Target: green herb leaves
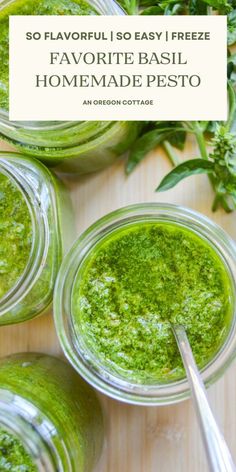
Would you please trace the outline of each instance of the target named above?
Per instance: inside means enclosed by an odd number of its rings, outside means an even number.
[[[156,190],[160,192],[165,191],[174,187],[178,183],[182,180],[192,175],[207,173],[213,173],[214,166],[212,162],[208,161],[198,158],[199,159],[188,160],[182,163],[175,168],[168,174],[164,178],[159,185]]]
[[[120,0],[119,2],[129,15],[134,15],[139,13],[143,15],[176,15],[180,14],[201,15],[207,15],[209,8],[214,10],[221,14],[229,14],[233,9],[236,5],[234,4],[234,0],[164,0]],[[230,19],[231,23],[233,20],[233,16]]]
[[[201,174],[205,173],[210,174],[212,185],[216,195],[213,205],[214,212],[220,205],[228,212],[236,208],[236,137],[227,130],[227,126],[219,126],[212,141],[213,146],[213,152],[209,154],[209,159],[205,160],[201,158],[186,161],[182,163],[175,168],[168,174],[163,179],[156,190],[160,192],[172,188],[183,179],[192,175]]]
[[[156,191],[165,191],[172,188],[182,180],[190,176],[198,174],[208,174],[215,194],[215,199],[213,205],[213,211],[221,206],[225,211],[229,212],[236,208],[236,96],[234,88],[230,81],[228,87],[229,116],[226,123],[214,122],[146,122],[141,135],[131,149],[128,161],[126,167],[127,174],[131,173],[138,164],[145,158],[146,154],[158,145],[162,145],[175,168],[163,178]],[[189,160],[179,163],[179,158],[175,153],[174,148],[181,150],[184,148],[186,137],[189,132],[194,135],[198,144],[200,154],[199,158]],[[208,153],[207,144],[211,144],[212,148],[212,152]]]
[[[220,127],[217,132],[213,140],[214,146],[213,152],[211,153],[209,157],[214,163],[214,175],[216,196],[220,197],[220,204],[222,201],[222,197],[229,205],[228,211],[231,211],[236,208],[236,136],[229,132],[226,127]]]
[[[132,148],[131,147],[129,158],[126,167],[126,174],[130,174],[146,155],[150,151],[163,142],[164,140],[168,138],[171,133],[173,133],[173,129],[161,129],[159,130],[155,129],[144,134],[137,140]]]
[[[236,97],[235,93],[236,77],[236,53],[228,50],[228,91],[229,115],[226,123],[218,122],[146,122],[142,128],[138,139],[130,150],[129,156],[126,166],[126,173],[130,174],[145,157],[147,153],[153,150],[156,146],[161,145],[175,168],[162,180],[156,191],[164,191],[172,188],[182,180],[192,175],[201,174],[208,174],[212,186],[215,193],[215,197],[213,205],[213,211],[220,207],[228,212],[236,209]],[[231,46],[236,43],[236,0],[119,0],[121,4],[128,14],[157,15],[174,15],[178,14],[201,15],[211,14],[215,11],[219,14],[228,15],[228,45]],[[183,150],[188,132],[195,136],[199,149],[199,158],[179,163],[180,160],[174,149]],[[212,146],[212,153],[208,152],[208,144]]]
[[[167,140],[171,143],[176,147],[182,150],[184,146],[186,136],[186,132],[184,128],[177,122],[149,122],[143,130],[143,133],[130,150],[128,161],[126,167],[126,173],[130,174],[134,169],[145,157],[148,152],[152,150],[157,146]]]
[[[234,9],[228,16],[228,44],[229,46],[234,44],[236,41],[236,10]]]

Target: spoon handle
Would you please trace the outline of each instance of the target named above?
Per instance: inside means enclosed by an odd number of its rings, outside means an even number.
[[[205,387],[195,361],[184,326],[174,325],[173,329],[185,368],[187,375],[197,416],[205,446],[210,472],[236,472],[236,468],[224,438],[219,429],[212,412],[208,401]]]

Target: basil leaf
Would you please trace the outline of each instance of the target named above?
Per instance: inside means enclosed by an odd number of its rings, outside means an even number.
[[[207,15],[207,3],[201,0],[190,0],[189,3],[189,14],[192,15]]]
[[[173,146],[180,150],[183,150],[184,148],[185,143],[187,135],[186,131],[183,127],[181,122],[171,121],[165,121],[167,122],[161,121],[163,122],[155,122],[155,129],[172,128],[173,132],[168,139],[169,143]]]
[[[141,11],[141,15],[163,15],[163,13],[164,13],[162,8],[158,6],[151,6]]]
[[[130,174],[146,155],[150,151],[158,145],[165,140],[169,138],[169,136],[176,130],[173,128],[164,128],[162,129],[155,129],[144,134],[138,139],[131,149],[130,153],[126,167],[126,174]]]
[[[146,7],[157,6],[158,4],[158,0],[140,0],[139,3],[140,6],[142,7]]]
[[[196,158],[198,159],[189,160],[182,163],[175,168],[168,174],[165,176],[155,191],[161,192],[159,191],[165,191],[172,188],[183,179],[192,175],[207,173],[214,173],[214,162],[204,160],[200,158]]]
[[[216,121],[210,121],[208,124],[206,131],[208,133],[214,134],[219,126],[220,126],[220,122]]]
[[[232,74],[233,74],[234,70],[234,66],[233,62],[228,62],[227,67],[227,78],[230,79]]]
[[[230,79],[232,83],[235,83],[236,81],[236,54],[233,54],[228,56],[228,60],[227,69],[228,79]]]
[[[236,10],[233,10],[228,16],[228,32],[227,36],[228,40],[228,45],[233,45],[236,41]]]
[[[236,65],[236,54],[230,54],[228,57],[228,63],[232,63],[235,67]]]
[[[168,140],[171,145],[182,151],[184,149],[186,138],[186,132],[184,131],[175,131],[173,135],[170,136]]]
[[[229,110],[227,123],[227,127],[229,131],[233,134],[235,134],[236,128],[236,92],[232,83],[232,81],[228,81],[228,94]]]
[[[236,149],[234,153],[226,153],[225,158],[225,163],[228,170],[233,177],[236,178]],[[227,176],[227,181],[228,179],[228,174]],[[236,184],[236,181],[235,182]]]
[[[208,121],[199,121],[197,122],[199,127],[202,132],[203,132],[207,131],[209,123]]]
[[[119,0],[119,3],[122,8],[129,14],[127,15],[133,15],[138,14],[139,0]]]
[[[165,9],[164,14],[167,15],[176,15],[183,14],[185,10],[185,8],[184,4],[178,2],[174,4],[169,6],[168,4],[166,8]]]
[[[231,4],[226,0],[204,0],[205,2],[206,3],[214,9],[218,11],[218,13],[222,14],[226,14],[230,12],[232,9]]]

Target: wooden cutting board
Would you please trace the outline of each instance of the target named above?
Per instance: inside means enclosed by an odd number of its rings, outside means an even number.
[[[122,404],[100,395],[106,411],[107,419],[107,438],[102,457],[94,472],[208,472],[207,466],[194,412],[189,400],[175,406],[163,407],[139,407]],[[203,213],[222,226],[236,240],[236,221],[235,214],[227,215],[222,210],[212,215],[211,206],[213,195],[206,176],[192,177],[166,193],[156,194],[154,190],[160,180],[171,167],[162,150],[158,149],[147,157],[128,179],[124,173],[124,163],[120,160],[112,167],[98,174],[81,178],[75,182],[68,182],[76,214],[77,229],[78,235],[97,219],[109,212],[125,205],[141,202],[168,202],[187,206]],[[4,356],[11,353],[23,351],[38,351],[62,356],[54,328],[52,315],[47,315],[20,325],[0,328],[0,355]],[[236,461],[236,361],[227,371],[223,378],[209,389],[209,396],[214,413],[224,433]],[[184,157],[196,156],[197,151],[194,141],[188,141]],[[0,149],[9,149],[6,144],[0,143]]]

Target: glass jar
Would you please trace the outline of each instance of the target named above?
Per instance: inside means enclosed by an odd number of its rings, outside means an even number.
[[[0,325],[16,323],[30,319],[46,311],[51,306],[55,281],[64,252],[73,240],[74,232],[73,213],[69,196],[63,184],[45,167],[40,162],[17,154],[2,152],[0,156],[0,173],[7,177],[20,192],[28,208],[32,227],[31,234],[31,243],[29,255],[25,268],[16,282],[0,299]],[[11,238],[7,243],[10,257],[11,253]]]
[[[135,140],[141,125],[135,122],[116,121],[112,122],[108,121],[90,122],[85,121],[77,122],[13,122],[9,121],[7,110],[2,109],[0,104],[0,138],[5,139],[19,151],[25,154],[36,157],[44,162],[47,166],[54,167],[59,171],[65,174],[82,174],[99,170],[109,165],[117,159],[117,157],[125,152]],[[98,14],[111,15],[121,15],[125,13],[114,0],[86,0],[86,3],[91,7],[95,8]],[[14,8],[20,0],[0,0],[0,30],[2,29],[1,20],[5,15],[14,14]],[[2,89],[5,89],[6,85],[2,83]],[[1,78],[0,80],[0,93],[1,91]],[[0,35],[0,46],[1,44],[1,33]]]
[[[78,372],[93,386],[104,393],[119,400],[135,404],[150,405],[162,405],[174,403],[187,398],[190,393],[186,378],[177,381],[140,383],[123,377],[118,373],[110,370],[104,362],[91,352],[83,339],[83,331],[78,332],[73,323],[73,314],[72,305],[74,282],[83,276],[84,262],[94,248],[107,236],[112,234],[115,230],[127,227],[135,223],[148,222],[157,222],[170,223],[192,231],[211,246],[220,258],[227,273],[230,286],[230,314],[230,322],[227,334],[221,347],[214,357],[202,370],[202,375],[206,385],[210,385],[221,376],[234,357],[236,348],[236,302],[235,298],[236,272],[236,245],[224,231],[207,218],[189,209],[167,204],[148,203],[129,206],[109,214],[98,221],[82,234],[64,260],[60,269],[55,289],[54,306],[54,314],[57,333],[62,347],[67,358]]]
[[[71,367],[62,361],[48,355],[31,353],[24,353],[10,356],[0,361],[0,428],[19,440],[35,466],[38,472],[88,472],[92,469],[100,454],[103,442],[103,419],[100,405],[93,389],[81,379]],[[16,470],[26,470],[22,468]]]

